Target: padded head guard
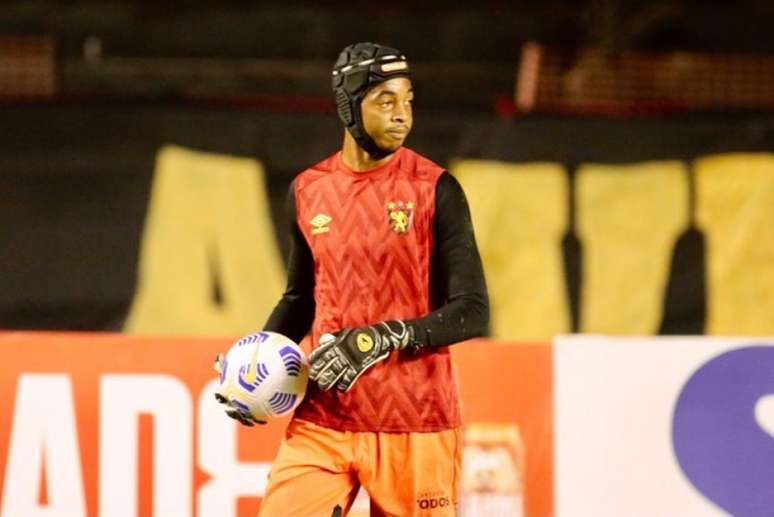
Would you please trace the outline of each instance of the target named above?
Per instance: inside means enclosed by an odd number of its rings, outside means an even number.
[[[358,144],[372,156],[376,158],[387,156],[390,152],[379,148],[372,138],[368,135],[363,126],[360,104],[368,90],[375,85],[394,77],[402,76],[409,77],[409,69],[405,56],[398,50],[373,43],[363,42],[350,45],[342,50],[333,68],[332,75],[332,84],[339,117]]]

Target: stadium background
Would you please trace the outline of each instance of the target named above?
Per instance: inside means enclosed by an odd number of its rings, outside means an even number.
[[[556,336],[573,333],[653,337],[653,347],[673,343],[656,335],[746,336],[772,350],[765,338],[774,334],[774,244],[770,230],[774,215],[774,61],[773,8],[763,1],[708,7],[697,2],[598,1],[517,2],[382,4],[358,8],[342,2],[252,5],[191,1],[174,8],[147,2],[9,2],[0,7],[0,216],[2,223],[0,313],[3,361],[0,457],[4,465],[2,515],[32,514],[10,505],[7,479],[20,479],[11,467],[12,434],[37,430],[19,425],[26,375],[64,373],[73,390],[88,515],[99,513],[102,458],[87,443],[100,443],[102,415],[91,389],[103,391],[103,376],[118,372],[173,375],[195,396],[202,392],[212,351],[260,325],[283,287],[286,219],[282,207],[287,185],[297,172],[338,149],[342,135],[329,94],[328,68],[340,48],[355,40],[375,40],[401,48],[413,63],[418,109],[409,145],[447,167],[461,180],[470,199],[493,305],[492,342],[463,345],[457,355],[471,442],[504,444],[519,476],[501,466],[503,500],[474,501],[492,515],[515,494],[523,494],[525,515],[585,514],[560,501],[561,479],[555,479],[554,420],[562,420],[558,373],[569,346],[552,343]],[[154,485],[154,420],[168,407],[136,409],[139,432],[137,514],[146,515],[162,489]],[[64,498],[45,473],[65,472],[42,460],[27,464],[35,504],[57,508]],[[271,461],[272,449],[251,445],[255,435],[239,430],[239,460]],[[686,473],[696,495],[734,514],[739,507]],[[476,372],[503,370],[503,383],[477,387]],[[256,507],[254,488],[246,484],[240,509],[248,513]],[[197,492],[213,474],[198,461],[194,479]],[[765,492],[752,497],[762,516],[774,496]],[[629,409],[647,406],[638,398],[618,401]],[[192,357],[168,371],[183,351]],[[276,441],[282,432],[279,423],[268,431]],[[201,513],[206,504],[193,497],[192,507]],[[756,414],[759,428],[774,420]],[[774,393],[768,380],[759,395]],[[41,427],[39,444],[50,443]],[[476,354],[488,345],[484,363]],[[658,368],[650,380],[659,386]]]

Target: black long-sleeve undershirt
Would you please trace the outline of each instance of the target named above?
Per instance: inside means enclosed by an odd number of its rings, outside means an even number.
[[[489,304],[483,269],[475,239],[469,208],[461,184],[450,174],[444,171],[436,185],[436,205],[433,229],[434,247],[431,266],[431,293],[436,309],[426,316],[405,322],[414,328],[415,347],[428,347],[445,346],[487,334],[489,321]],[[308,333],[313,323],[315,310],[314,291],[314,263],[311,251],[297,223],[294,190],[291,183],[287,203],[288,216],[291,223],[287,289],[265,325],[265,330],[281,333],[298,342]]]
[[[290,226],[289,251],[287,265],[287,287],[280,300],[264,325],[264,330],[280,333],[298,343],[307,335],[313,324],[316,304],[314,298],[315,279],[314,274],[314,259],[310,248],[297,222],[294,187],[294,181],[290,186],[286,201],[286,216]]]

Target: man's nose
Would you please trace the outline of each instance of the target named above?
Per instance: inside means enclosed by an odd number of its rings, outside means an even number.
[[[407,119],[407,110],[406,106],[402,105],[401,103],[397,103],[393,110],[392,117],[393,121],[398,122],[405,123]]]

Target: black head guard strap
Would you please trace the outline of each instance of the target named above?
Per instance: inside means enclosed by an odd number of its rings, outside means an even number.
[[[339,117],[358,144],[372,156],[376,158],[387,156],[391,152],[380,149],[364,129],[360,105],[367,91],[375,85],[394,77],[402,76],[409,77],[409,69],[405,56],[398,50],[373,43],[363,42],[348,46],[342,50],[333,68],[332,75],[332,84]]]

